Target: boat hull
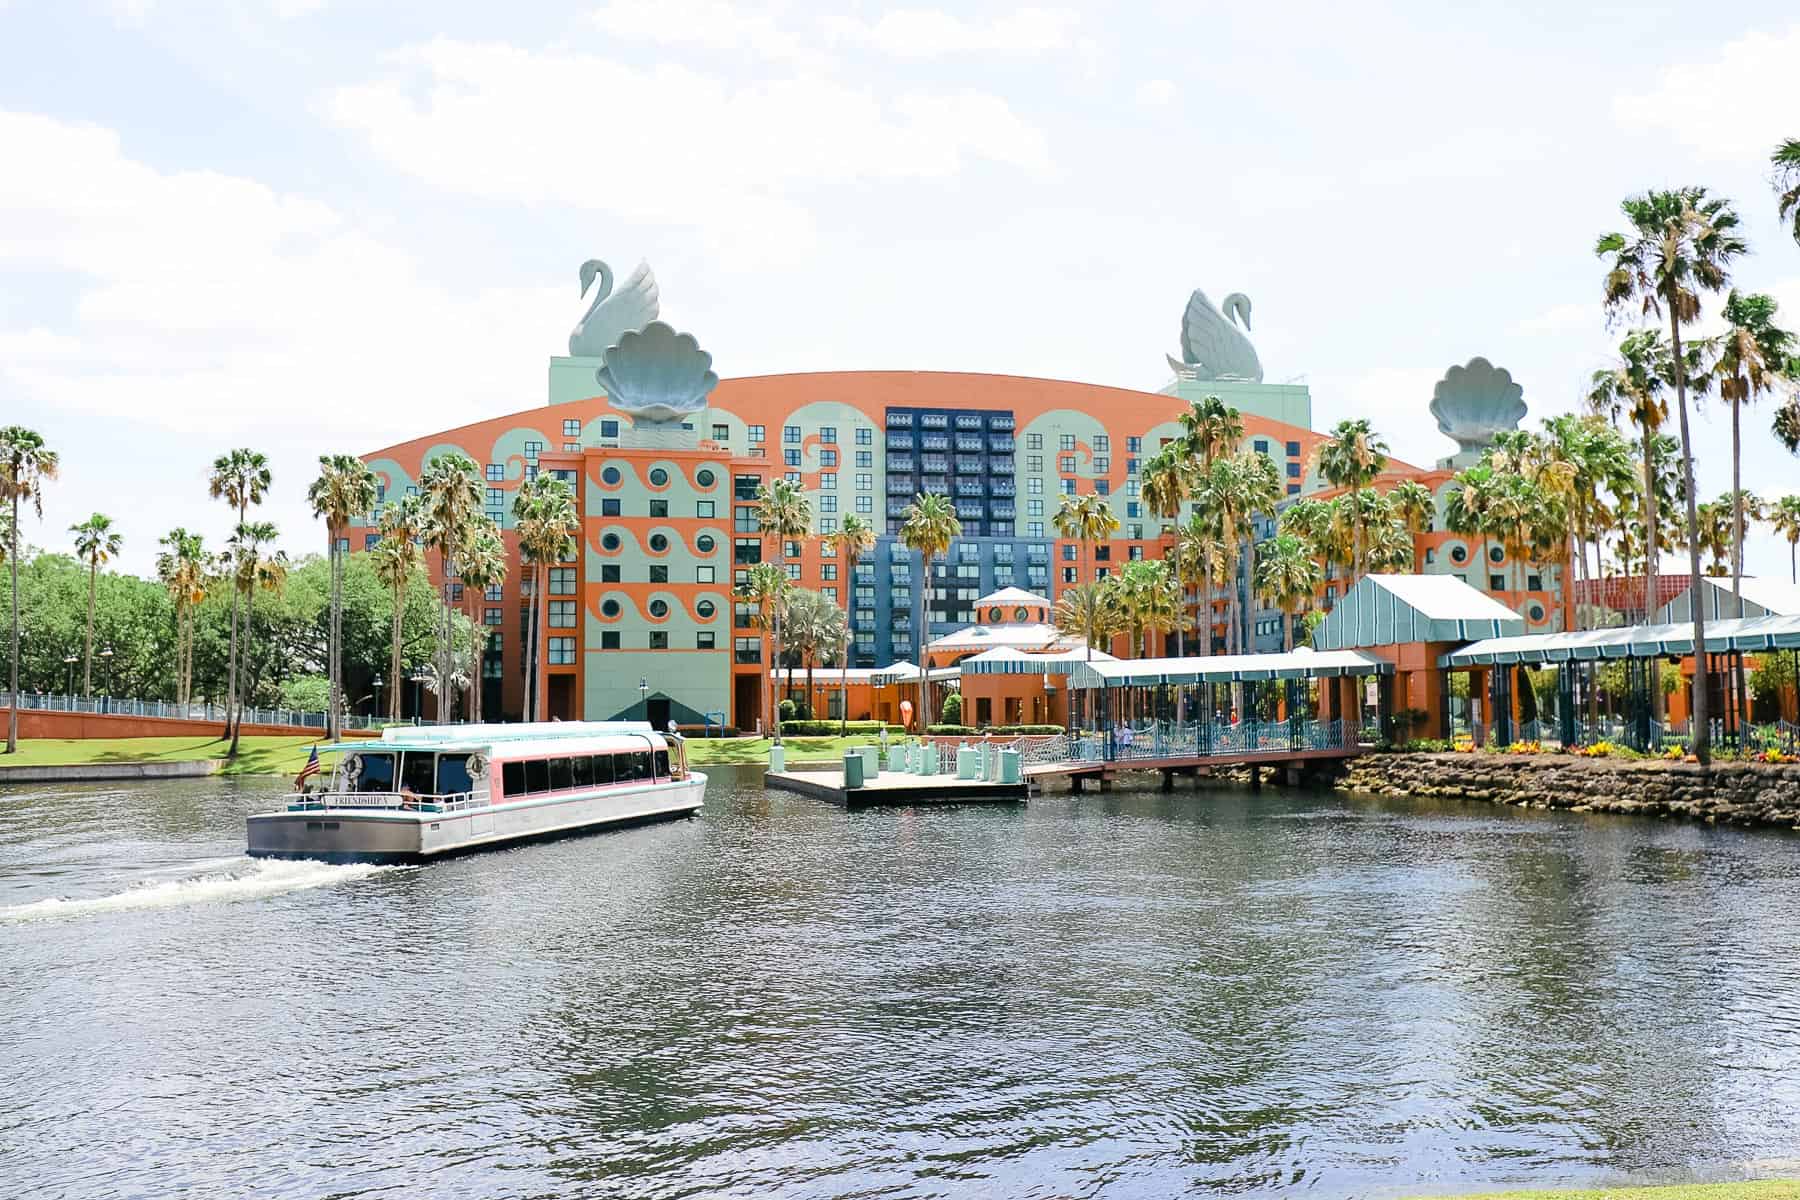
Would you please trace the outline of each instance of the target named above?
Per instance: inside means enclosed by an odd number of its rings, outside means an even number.
[[[689,816],[701,808],[706,776],[697,772],[682,780],[635,788],[609,788],[589,795],[540,797],[447,813],[341,808],[314,808],[254,815],[247,818],[247,853],[253,857],[320,860],[330,862],[415,862],[491,848]]]

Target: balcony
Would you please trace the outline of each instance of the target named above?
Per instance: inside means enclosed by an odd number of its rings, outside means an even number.
[[[1012,454],[1016,448],[1015,439],[1010,435],[995,434],[990,436],[988,440],[988,448],[990,452]]]
[[[978,475],[986,472],[986,461],[979,455],[958,455],[955,459],[955,469],[958,474],[967,475]]]
[[[1012,521],[1015,517],[1015,510],[1014,505],[1009,503],[994,503],[990,505],[988,515],[990,519],[997,520]]]
[[[920,444],[923,449],[929,451],[947,451],[949,447],[949,439],[947,435],[941,434],[928,434],[920,435]]]
[[[904,517],[907,513],[909,506],[908,502],[890,500],[887,510],[887,515],[892,518],[897,518]]]
[[[995,479],[990,482],[990,495],[1006,497],[1012,497],[1016,495],[1016,482],[1008,477],[1007,479]]]
[[[955,437],[955,447],[958,452],[979,453],[984,449],[983,440],[979,435],[959,434]]]
[[[915,446],[915,440],[912,434],[901,434],[889,433],[886,439],[886,449],[890,452],[900,451],[905,452],[913,450]]]
[[[920,424],[922,428],[943,430],[948,428],[948,419],[946,415],[928,413],[921,416]]]
[[[910,476],[890,476],[886,483],[886,491],[888,495],[899,495],[910,496],[915,491]]]
[[[911,454],[891,455],[886,456],[885,467],[887,474],[912,474],[916,469],[916,460]]]
[[[987,493],[984,483],[978,480],[959,480],[956,485],[955,494],[960,497],[984,497]]]
[[[956,416],[955,425],[958,430],[980,430],[982,423],[982,416],[977,413],[963,413]]]
[[[937,476],[927,476],[922,479],[920,490],[928,494],[948,495],[948,483],[946,477],[939,475]]]
[[[956,504],[957,517],[961,520],[981,520],[984,516],[984,506],[978,502],[961,501]]]
[[[913,414],[905,412],[889,412],[886,416],[886,424],[888,428],[903,428],[910,429],[913,425]]]
[[[1015,421],[1013,415],[1009,413],[995,414],[990,417],[988,423],[990,430],[1004,430],[1009,431],[1015,429]]]
[[[925,454],[922,458],[921,466],[924,472],[941,474],[947,471],[949,466],[949,460],[943,455]]]

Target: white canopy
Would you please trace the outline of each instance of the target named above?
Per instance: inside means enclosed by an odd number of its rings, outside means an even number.
[[[1100,661],[1079,664],[1072,673],[1071,686],[1085,688],[1140,687],[1168,684],[1179,685],[1202,683],[1388,674],[1395,670],[1392,663],[1360,650],[1315,651],[1304,648],[1285,653]]]

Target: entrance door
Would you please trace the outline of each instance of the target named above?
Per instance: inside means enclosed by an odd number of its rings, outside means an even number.
[[[671,714],[671,701],[665,697],[653,697],[648,698],[646,703],[647,713],[647,719],[653,729],[660,731],[665,730]]]
[[[761,682],[756,675],[740,674],[734,679],[734,708],[731,720],[740,731],[749,732],[756,728],[762,694]]]

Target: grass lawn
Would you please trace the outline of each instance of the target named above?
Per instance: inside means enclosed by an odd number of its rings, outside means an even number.
[[[1800,1200],[1800,1180],[1761,1180],[1722,1183],[1588,1189],[1515,1191],[1446,1197],[1441,1200]]]
[[[766,764],[772,740],[767,738],[696,738],[687,740],[688,761],[695,766],[714,764]],[[789,736],[784,738],[787,762],[840,760],[845,748],[879,744],[879,735],[852,735],[845,737],[823,737]]]
[[[21,739],[18,754],[0,756],[0,767],[64,765],[96,763],[163,762],[224,759],[229,743],[212,736],[160,737],[104,739]],[[295,775],[305,763],[312,743],[326,740],[317,735],[243,735],[237,759],[223,767],[221,773],[236,775]]]

